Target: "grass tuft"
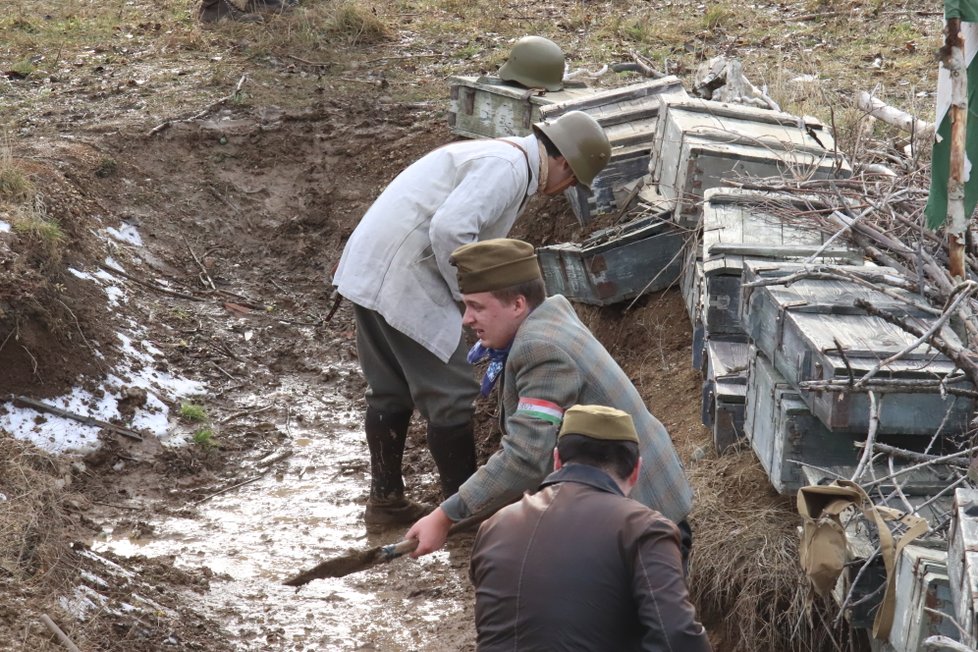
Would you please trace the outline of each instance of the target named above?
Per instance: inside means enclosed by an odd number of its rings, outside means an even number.
[[[704,29],[712,31],[729,27],[731,23],[737,16],[739,11],[732,6],[724,3],[717,3],[709,6],[703,15],[702,26]]]
[[[182,418],[188,421],[195,422],[203,422],[207,417],[206,411],[202,405],[190,403],[182,403],[179,410],[179,413]]]
[[[13,157],[9,145],[0,146],[0,201],[23,202],[30,200],[34,193],[33,185]]]
[[[208,449],[216,446],[213,430],[209,428],[202,428],[194,433],[192,439],[195,444],[203,448]]]
[[[375,7],[369,7],[358,2],[344,2],[336,8],[331,18],[326,25],[327,31],[349,45],[378,43],[390,40],[392,36],[392,30],[381,18]]]
[[[48,264],[57,264],[61,259],[66,239],[65,233],[57,221],[49,216],[42,195],[35,195],[32,202],[16,207],[12,212],[10,221],[12,229],[15,233],[36,245],[40,253]]]

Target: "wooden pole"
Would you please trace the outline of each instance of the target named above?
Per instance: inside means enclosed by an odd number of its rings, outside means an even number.
[[[947,232],[950,275],[958,280],[965,279],[965,240],[969,216],[964,214],[966,142],[968,101],[967,96],[967,72],[964,59],[964,44],[961,32],[961,22],[959,18],[948,18],[947,23],[945,46],[942,50],[942,63],[949,72],[951,79],[951,104],[949,111],[951,122],[950,167],[948,186],[948,202],[947,206],[948,220]]]

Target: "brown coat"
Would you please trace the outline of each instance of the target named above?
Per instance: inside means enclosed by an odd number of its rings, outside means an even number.
[[[476,591],[476,619],[479,652],[588,650],[600,652],[653,651],[709,652],[712,648],[689,600],[680,558],[679,534],[675,525],[660,514],[623,495],[609,475],[593,467],[573,463],[548,476],[538,493],[525,495],[521,501],[500,511],[480,527],[473,549],[470,572]]]

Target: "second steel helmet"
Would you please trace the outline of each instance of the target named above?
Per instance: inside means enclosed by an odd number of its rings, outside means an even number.
[[[527,36],[520,39],[513,47],[506,63],[500,68],[498,76],[505,81],[515,81],[528,88],[544,88],[549,91],[561,91],[564,71],[564,55],[560,47],[551,40],[537,36]]]
[[[568,163],[578,183],[589,188],[598,174],[606,167],[611,155],[611,146],[605,131],[593,117],[581,111],[571,111],[560,116],[552,122],[541,122],[533,125],[534,130],[542,133],[551,141]]]

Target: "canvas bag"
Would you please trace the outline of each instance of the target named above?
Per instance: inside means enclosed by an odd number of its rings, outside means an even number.
[[[895,601],[895,562],[905,546],[930,529],[926,519],[912,514],[906,514],[888,507],[875,505],[859,484],[846,480],[838,480],[829,485],[802,487],[797,494],[798,510],[803,519],[802,539],[800,549],[801,564],[817,594],[824,596],[831,592],[846,563],[847,540],[839,515],[850,506],[860,509],[867,518],[875,523],[880,539],[880,548],[887,576],[885,593],[874,620],[873,635],[880,640],[888,640],[894,617]],[[894,521],[907,526],[904,534],[894,543],[893,535],[886,521]]]

